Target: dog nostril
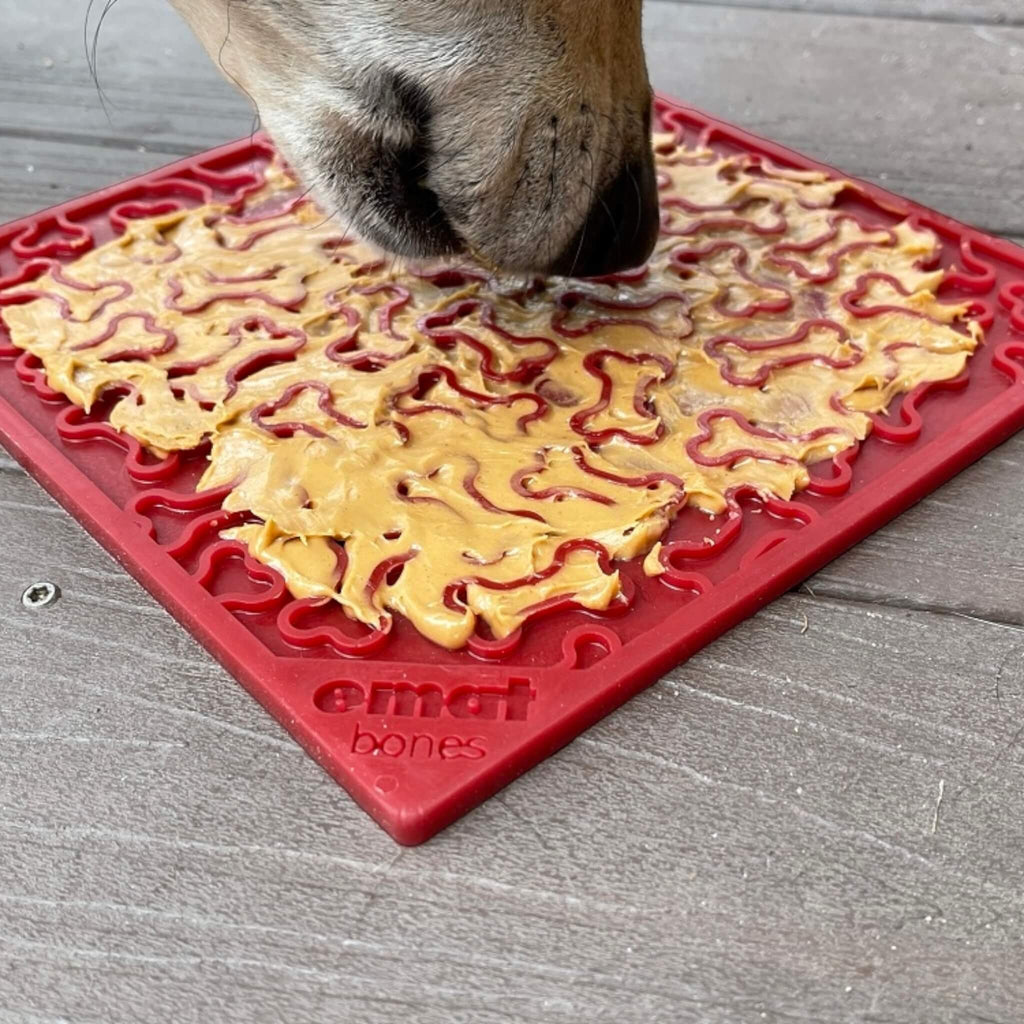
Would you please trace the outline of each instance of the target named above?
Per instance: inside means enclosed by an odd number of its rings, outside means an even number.
[[[656,182],[652,157],[647,153],[643,160],[626,164],[614,180],[594,202],[582,227],[548,269],[549,273],[583,277],[600,276],[632,268],[645,262],[653,249],[659,231],[659,214]]]

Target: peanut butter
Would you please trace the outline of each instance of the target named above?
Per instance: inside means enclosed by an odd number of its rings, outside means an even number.
[[[505,281],[477,269],[401,267],[348,237],[301,194],[284,168],[270,167],[265,187],[240,209],[211,205],[130,222],[124,235],[22,289],[26,301],[2,311],[13,341],[42,360],[49,385],[86,409],[117,388],[110,422],[159,453],[212,443],[200,489],[232,485],[224,507],[251,512],[254,522],[224,532],[281,573],[294,596],[332,599],[363,624],[384,628],[396,612],[444,648],[461,648],[482,621],[495,637],[506,637],[543,605],[566,597],[590,609],[605,609],[620,592],[615,560],[641,558],[649,576],[661,573],[660,537],[686,502],[718,514],[739,486],[787,498],[808,484],[808,464],[831,457],[869,434],[872,414],[921,383],[960,374],[982,334],[963,306],[937,300],[936,238],[904,222],[892,228],[866,224],[834,207],[846,183],[748,158],[682,148],[658,136],[663,232],[647,267],[612,279]]]

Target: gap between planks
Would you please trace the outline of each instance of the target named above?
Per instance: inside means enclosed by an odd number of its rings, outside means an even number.
[[[998,629],[1010,630],[1024,635],[1024,623],[965,611],[933,602],[896,598],[873,598],[815,583],[813,576],[788,592],[805,599],[809,598],[817,604],[832,602],[858,606],[866,609],[875,608],[893,611],[908,611],[956,618]]]
[[[144,137],[135,138],[116,135],[101,135],[91,132],[60,131],[44,129],[25,129],[14,127],[0,127],[0,139],[27,140],[70,145],[78,145],[102,149],[139,151],[140,147],[144,147],[145,152],[177,158],[183,158],[205,150],[208,146],[198,142],[193,146],[184,147],[167,143],[149,141]],[[226,138],[225,142],[234,141]]]
[[[1007,15],[998,10],[991,13],[947,10],[929,11],[916,10],[909,6],[901,10],[884,10],[893,0],[878,0],[874,9],[866,10],[854,3],[847,3],[795,2],[764,2],[760,0],[660,0],[680,6],[716,7],[825,17],[830,16],[859,18],[866,20],[906,21],[910,22],[1008,28],[1024,27],[1024,17]]]

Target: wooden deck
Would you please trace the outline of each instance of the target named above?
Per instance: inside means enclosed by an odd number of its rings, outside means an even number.
[[[231,679],[11,461],[0,458],[0,1023],[377,1024],[402,1018],[422,1024],[1016,1024],[1024,1018],[1024,668],[1024,437],[1018,438],[688,663],[425,847],[400,851]],[[681,3],[648,3],[649,64],[658,88],[995,232],[1024,237],[1024,14],[1019,0],[745,0]],[[252,117],[161,0],[124,0],[109,13],[98,54],[112,119],[105,119],[81,54],[83,0],[0,0],[0,219],[5,220],[247,132]],[[20,608],[22,587],[41,578],[59,582],[64,598],[41,614]]]

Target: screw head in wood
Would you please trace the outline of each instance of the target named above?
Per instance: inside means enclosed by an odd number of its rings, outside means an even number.
[[[24,590],[21,599],[23,606],[30,609],[42,608],[52,604],[60,597],[60,588],[55,584],[48,581],[40,581],[32,584]]]

